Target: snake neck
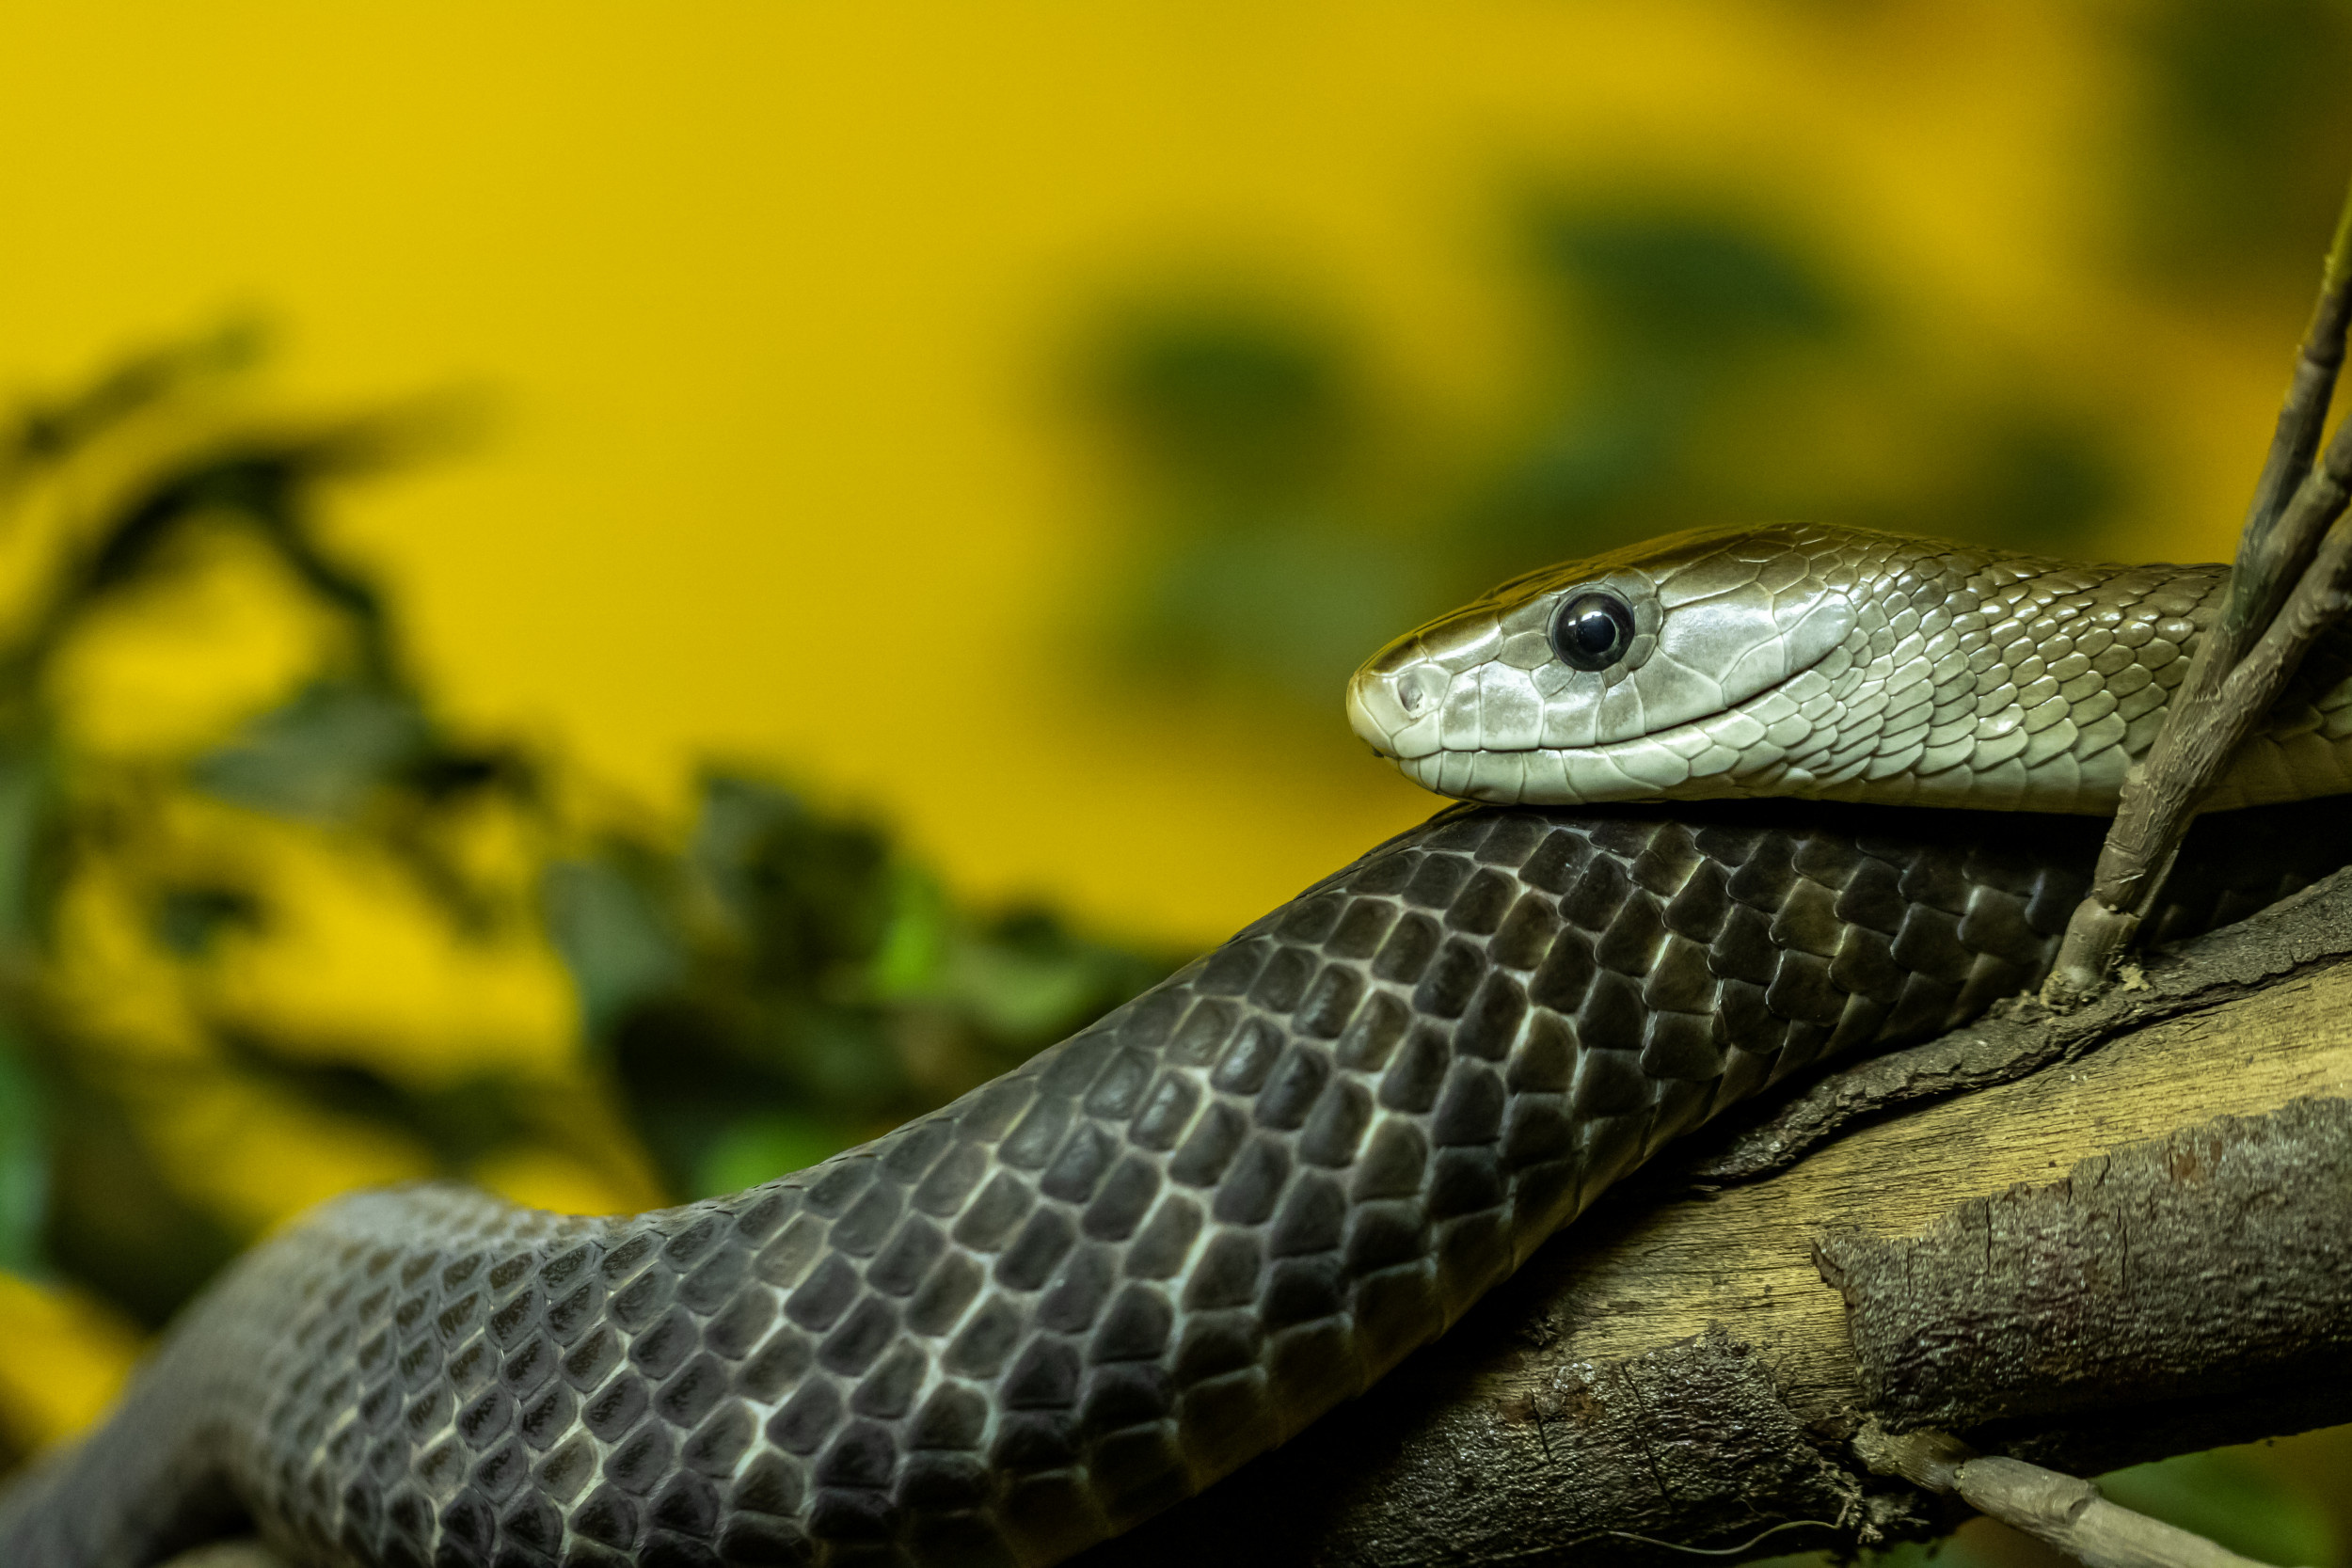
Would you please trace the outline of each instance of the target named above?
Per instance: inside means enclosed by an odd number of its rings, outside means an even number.
[[[2072,813],[2111,813],[2129,768],[2151,746],[2202,634],[2219,610],[2227,571],[2218,565],[2085,563],[1850,530],[1790,527],[1681,536],[1523,578],[1390,646],[1359,673],[1350,694],[1356,727],[1424,787],[1466,799],[1529,803],[1766,796]],[[2246,746],[2208,810],[2352,791],[2352,640],[2327,641]],[[1619,662],[1601,672],[1569,671],[1546,650],[1543,632],[1565,598],[1597,588],[1629,607],[1631,641]]]

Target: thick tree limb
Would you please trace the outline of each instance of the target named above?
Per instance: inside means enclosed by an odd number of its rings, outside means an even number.
[[[2296,1100],[2266,1117],[2224,1117],[2079,1163],[2062,1181],[1963,1202],[1916,1237],[1891,1239],[1857,1229],[1830,1233],[1816,1244],[1816,1264],[1844,1299],[1863,1404],[1908,1427],[2046,1418],[2109,1406],[2120,1388],[2147,1402],[2226,1397],[2244,1368],[2258,1366],[2280,1377],[2341,1377],[2352,1369],[2352,1251],[2344,1244],[2352,1218],[2352,1100]]]

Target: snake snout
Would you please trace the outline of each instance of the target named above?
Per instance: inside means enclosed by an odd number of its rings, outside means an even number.
[[[1348,684],[1348,726],[1382,757],[1422,757],[1439,748],[1438,718],[1447,697],[1449,674],[1433,663],[1416,637],[1400,637],[1356,673]]]
[[[1346,702],[1349,722],[1355,733],[1382,756],[1407,758],[1427,754],[1439,747],[1438,718],[1449,683],[1444,673],[1421,660],[1392,661],[1380,658],[1359,670],[1349,682]]]
[[[1406,720],[1402,705],[1395,696],[1392,678],[1367,668],[1359,670],[1348,682],[1345,702],[1350,728],[1378,754],[1392,755],[1390,735]]]

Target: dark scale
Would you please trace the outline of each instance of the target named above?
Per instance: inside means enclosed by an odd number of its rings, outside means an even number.
[[[65,1568],[130,1568],[244,1513],[298,1562],[530,1568],[580,1564],[1036,1564],[1058,1560],[1201,1487],[1380,1377],[1629,1168],[1732,1101],[1829,1059],[1932,1036],[2036,982],[2083,887],[2103,823],[2080,819],[1771,804],[1672,810],[1452,810],[1327,879],[1142,998],[952,1106],[811,1170],[732,1197],[616,1221],[552,1218],[450,1187],[355,1196],[253,1254],[187,1316],[109,1428],[6,1505],[0,1560]],[[2352,814],[2328,800],[2202,823],[2150,929],[2161,940],[2248,912],[2352,858]],[[1613,631],[1604,605],[1574,631],[1598,647]]]

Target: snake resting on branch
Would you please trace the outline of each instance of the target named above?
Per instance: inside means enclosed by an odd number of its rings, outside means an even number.
[[[1422,784],[1470,800],[1364,856],[1101,1022],[946,1107],[815,1167],[736,1195],[635,1216],[560,1217],[445,1184],[364,1194],[331,1202],[250,1253],[182,1316],[107,1422],[0,1500],[0,1560],[15,1568],[138,1568],[245,1520],[292,1562],[328,1568],[704,1568],[753,1564],[1046,1565],[1128,1528],[1296,1433],[1437,1335],[1611,1183],[1677,1135],[1792,1074],[1954,1028],[2042,975],[2088,875],[2127,766],[2150,744],[2225,581],[2220,567],[2088,565],[1851,531],[1779,527],[1678,536],[1525,577],[1390,645],[1354,678],[1348,706],[1357,731]],[[2352,788],[2352,643],[2323,641],[2218,788],[2147,930],[2155,941],[2237,917],[2352,859],[2352,820],[2326,797]]]

